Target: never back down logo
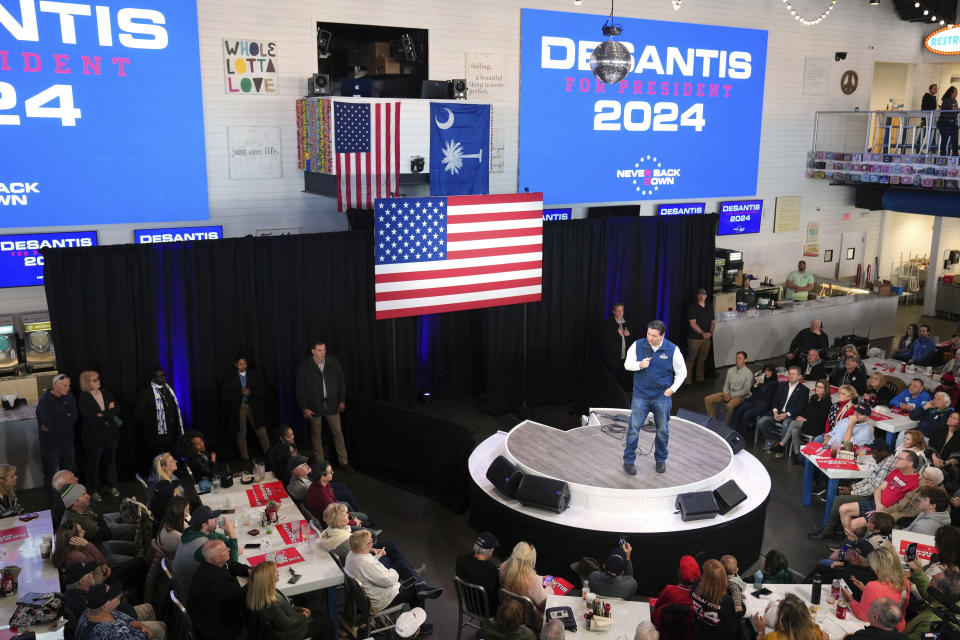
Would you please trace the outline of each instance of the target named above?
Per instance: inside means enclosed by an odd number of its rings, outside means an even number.
[[[652,195],[662,186],[672,186],[680,176],[680,168],[664,167],[662,161],[656,156],[646,155],[640,157],[634,164],[632,168],[616,169],[616,178],[621,179],[629,179],[636,192],[642,195]]]
[[[38,182],[16,182],[4,183],[0,182],[0,206],[24,206],[28,205],[30,194],[39,194]]]

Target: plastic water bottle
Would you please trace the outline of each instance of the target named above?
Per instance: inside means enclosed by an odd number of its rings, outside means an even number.
[[[762,587],[763,579],[763,574],[761,570],[757,570],[754,575],[754,589],[759,591]]]
[[[582,598],[583,598],[585,602],[590,591],[589,587],[589,583],[587,579],[583,579],[582,594]]]

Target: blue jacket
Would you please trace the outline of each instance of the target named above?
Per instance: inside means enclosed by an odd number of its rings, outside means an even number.
[[[890,407],[898,407],[902,402],[906,402],[913,404],[917,407],[920,407],[932,399],[930,395],[926,390],[921,390],[920,394],[914,400],[912,397],[909,388],[904,390],[892,398],[890,402]]]
[[[910,419],[918,421],[917,429],[920,431],[928,438],[940,427],[945,425],[949,415],[955,410],[951,407],[941,410],[934,408],[926,409],[922,406],[917,406],[909,415]]]
[[[779,383],[770,409],[780,411],[786,400],[787,404],[785,411],[792,417],[800,416],[808,403],[809,389],[800,381],[787,402],[787,395],[789,387],[789,382],[784,382]]]
[[[936,351],[936,345],[930,337],[922,337],[916,339],[911,346],[911,352],[910,359],[916,364],[923,366],[932,365],[934,362],[928,362]]]
[[[55,449],[74,446],[74,426],[78,419],[79,413],[74,395],[69,392],[61,397],[57,397],[47,389],[40,398],[36,410],[39,434],[39,441],[41,448],[51,447]],[[46,427],[45,431],[42,427]]]

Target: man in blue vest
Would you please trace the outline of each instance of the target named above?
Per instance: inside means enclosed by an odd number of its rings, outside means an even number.
[[[665,462],[668,455],[668,422],[672,404],[671,397],[681,386],[687,374],[684,358],[676,345],[665,339],[666,324],[659,320],[654,320],[647,325],[646,338],[635,341],[630,347],[625,357],[624,368],[629,371],[634,371],[634,379],[630,426],[627,435],[623,458],[624,471],[631,475],[636,475],[635,460],[640,430],[649,412],[653,413],[656,429],[655,449],[654,454],[657,473],[666,472]]]

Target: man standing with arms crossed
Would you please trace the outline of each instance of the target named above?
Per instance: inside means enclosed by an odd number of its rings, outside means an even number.
[[[668,423],[672,402],[671,397],[683,383],[688,373],[683,357],[676,345],[665,339],[666,324],[659,320],[653,320],[647,326],[646,337],[636,341],[629,347],[624,364],[624,369],[634,372],[634,380],[630,422],[623,455],[623,466],[626,473],[636,476],[635,459],[640,430],[649,412],[653,412],[656,428],[655,451],[656,472],[663,474],[666,470],[665,462],[668,455]]]
[[[325,459],[321,436],[323,419],[326,418],[331,431],[338,460],[341,468],[352,472],[353,468],[349,465],[347,452],[342,430],[340,413],[345,410],[345,381],[342,367],[336,358],[326,355],[326,346],[324,341],[316,340],[311,349],[311,356],[302,361],[298,368],[296,382],[296,392],[298,403],[305,419],[309,421],[311,429],[311,439],[315,463]]]

